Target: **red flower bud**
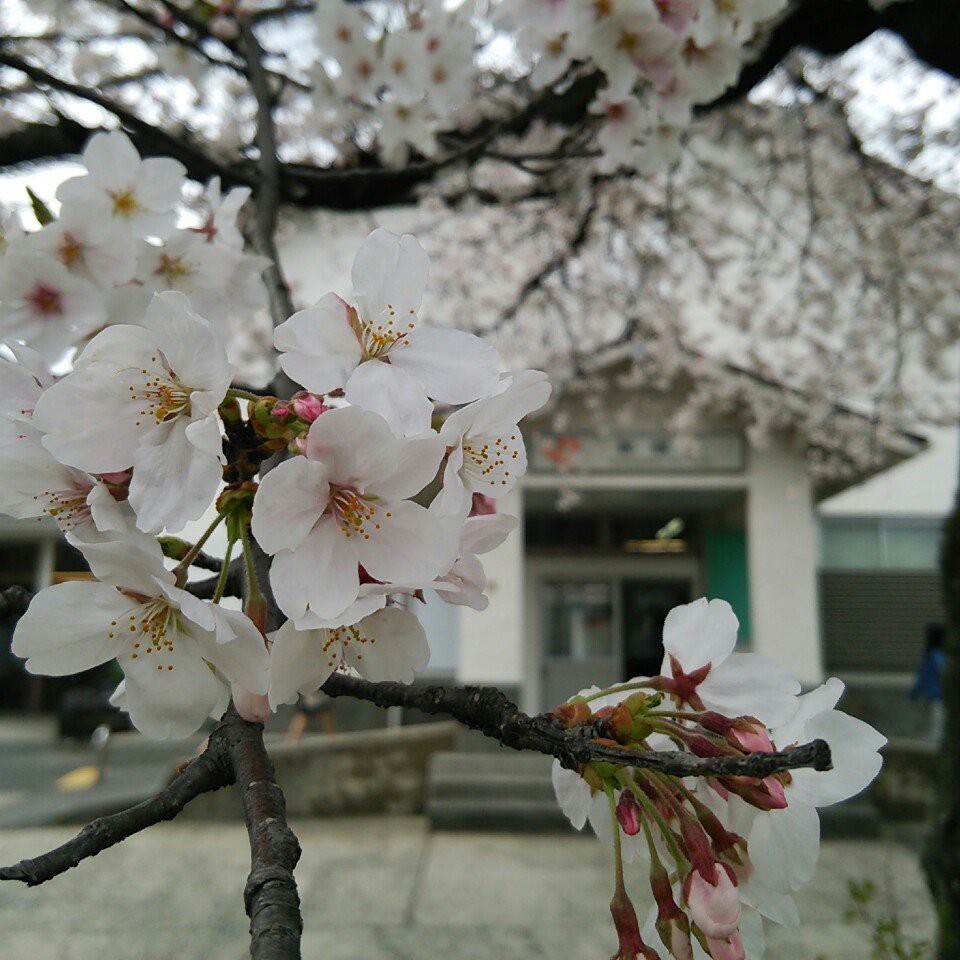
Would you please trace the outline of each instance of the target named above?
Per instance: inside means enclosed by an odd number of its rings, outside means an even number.
[[[638,834],[641,828],[641,820],[642,812],[636,798],[631,790],[625,788],[621,794],[615,809],[616,817],[624,833],[628,836],[634,836]]]

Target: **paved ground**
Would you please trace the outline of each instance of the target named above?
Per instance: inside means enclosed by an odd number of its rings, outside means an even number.
[[[430,832],[420,818],[313,821],[294,824],[305,850],[298,875],[306,922],[304,960],[531,960],[537,958],[604,960],[615,946],[607,911],[611,880],[604,849],[592,838]],[[248,953],[241,894],[249,860],[245,833],[240,825],[171,823],[151,829],[42,887],[4,886],[0,894],[0,960],[242,960]],[[774,936],[768,956],[774,960],[869,960],[870,950],[862,929],[844,923],[847,881],[871,876],[878,884],[889,909],[918,934],[930,933],[930,913],[915,857],[901,844],[888,841],[831,841],[825,845],[816,882],[801,896],[802,928]],[[71,827],[0,831],[0,862],[37,854],[71,835]]]

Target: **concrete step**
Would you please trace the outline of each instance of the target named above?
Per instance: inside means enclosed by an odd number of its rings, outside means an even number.
[[[470,752],[454,751],[435,753],[431,760],[431,771],[448,775],[474,776],[484,773],[539,777],[549,781],[553,758],[537,753],[512,751],[502,748],[496,752]]]
[[[432,797],[428,799],[426,812],[432,828],[438,830],[497,830],[529,832],[573,831],[569,823],[560,811],[555,802],[509,798],[495,798],[471,799]]]
[[[521,774],[480,772],[468,774],[450,773],[441,771],[432,773],[429,780],[429,790],[432,797],[475,799],[480,800],[486,798],[510,798],[548,802],[554,802],[554,793],[550,780],[542,776],[526,776]]]

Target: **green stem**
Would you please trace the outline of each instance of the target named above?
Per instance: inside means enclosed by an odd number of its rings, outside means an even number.
[[[254,559],[247,526],[245,523],[240,523],[240,535],[248,583],[248,602],[255,603],[263,603],[263,596],[256,576]]]
[[[264,398],[264,396],[245,390],[237,388],[231,388],[227,390],[226,397],[230,398],[247,400],[253,402],[258,402]]]
[[[220,572],[212,599],[212,602],[219,603],[222,599],[229,575],[229,568],[235,543],[235,540],[230,539],[227,544]]]
[[[678,873],[685,876],[689,868],[689,863],[682,851],[671,828],[656,806],[646,795],[638,783],[633,791],[636,798],[647,814],[656,822],[676,864]]]
[[[613,789],[609,784],[605,784],[605,790],[612,820],[612,828],[614,848],[616,881],[617,889],[623,888],[624,882],[622,851],[619,822],[616,816],[616,802]]]
[[[178,584],[185,580],[186,574],[191,564],[215,530],[224,519],[225,514],[219,512],[216,517],[199,539],[188,551],[182,559],[174,569]]]
[[[649,681],[635,681],[635,682],[616,685],[600,690],[583,698],[589,702],[614,693],[625,692],[646,689],[656,689],[651,687]]]

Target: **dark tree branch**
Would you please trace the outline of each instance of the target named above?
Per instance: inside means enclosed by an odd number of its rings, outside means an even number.
[[[12,866],[0,868],[0,880],[18,880],[32,886],[46,882],[129,837],[157,823],[174,818],[192,799],[225,786],[233,781],[220,753],[220,736],[217,729],[211,736],[207,749],[184,768],[165,789],[155,796],[121,812],[97,819],[83,828],[78,835],[55,849],[36,858],[24,860]]]
[[[297,838],[286,822],[285,798],[275,778],[273,765],[264,746],[261,726],[241,722],[234,725],[227,735],[231,738],[230,752],[237,785],[241,795],[251,850],[251,869],[244,891],[245,908],[250,920],[251,956],[260,960],[289,960],[300,957],[300,940],[302,929],[300,902],[293,872],[301,853]]]
[[[96,90],[59,78],[0,46],[0,64],[21,72],[40,85],[94,104],[111,114],[130,132],[146,154],[170,156],[181,161],[195,179],[206,180],[215,175],[221,176],[226,183],[249,183],[249,174],[238,169],[226,167],[209,156],[186,135],[175,136],[146,121]],[[20,160],[37,158],[28,156]]]
[[[205,751],[188,763],[164,790],[152,798],[126,810],[92,822],[70,841],[38,857],[0,868],[0,880],[17,880],[32,886],[46,882],[125,839],[161,821],[173,819],[193,798],[235,783],[240,793],[251,847],[251,870],[243,897],[250,921],[252,960],[300,960],[301,915],[293,870],[301,854],[298,841],[286,822],[285,802],[264,745],[262,725],[244,721],[231,708],[211,733]]]
[[[276,132],[273,116],[275,97],[270,88],[270,80],[263,66],[264,52],[249,22],[241,22],[241,33],[251,85],[257,102],[257,123],[256,142],[259,153],[258,165],[259,177],[255,194],[257,212],[254,234],[255,245],[260,253],[272,261],[264,275],[269,297],[272,317],[275,326],[285,321],[294,311],[288,286],[283,275],[275,240],[276,225],[280,200],[280,164],[277,152]]]
[[[380,707],[400,706],[415,709],[428,714],[450,716],[464,725],[516,750],[530,750],[554,756],[567,768],[576,769],[583,763],[601,761],[655,770],[674,777],[699,776],[745,776],[762,778],[779,771],[808,767],[820,771],[831,770],[830,748],[822,739],[781,752],[733,757],[702,758],[677,751],[633,751],[596,740],[597,731],[594,725],[566,730],[549,713],[532,717],[524,713],[498,689],[490,687],[411,686],[394,682],[372,682],[337,673],[328,678],[322,689],[329,697],[348,696],[369,701]]]

